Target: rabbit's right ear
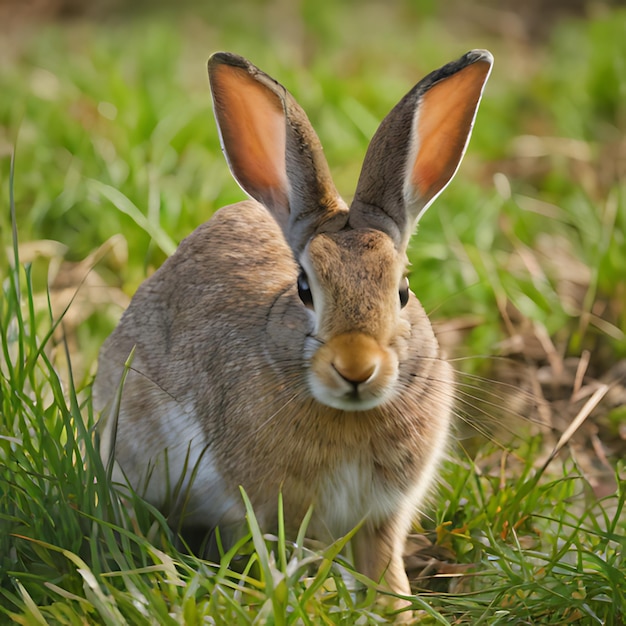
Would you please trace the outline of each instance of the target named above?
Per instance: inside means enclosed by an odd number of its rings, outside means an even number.
[[[493,58],[487,50],[474,50],[428,75],[417,84],[384,119],[371,142],[366,155],[350,213],[349,223],[353,227],[368,226],[382,230],[391,236],[398,249],[404,249],[419,218],[451,180],[457,170],[467,146],[483,89],[491,70]]]
[[[297,255],[314,232],[325,230],[336,230],[347,221],[347,207],[334,187],[319,140],[305,114],[285,88],[242,57],[229,53],[220,52],[211,56],[208,65],[209,76],[214,104],[214,110],[224,152],[235,179],[248,194],[268,208],[282,228],[291,247]]]

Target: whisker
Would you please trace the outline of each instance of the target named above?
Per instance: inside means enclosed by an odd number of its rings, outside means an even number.
[[[535,394],[520,387],[511,385],[501,384],[500,381],[487,379],[483,382],[479,381],[466,382],[462,380],[457,380],[454,385],[458,389],[475,391],[480,392],[486,397],[491,396],[502,400],[502,396],[492,389],[496,387],[501,393],[505,392],[528,400],[529,402],[538,400]]]
[[[318,343],[320,345],[324,345],[326,342],[321,338],[317,335],[313,333],[311,333],[306,335],[307,338],[312,339]]]
[[[249,438],[255,436],[263,429],[294,401],[298,398],[299,394],[300,393],[296,392],[281,406],[277,409],[270,415],[260,424],[255,429],[251,430],[248,434]]]
[[[457,377],[457,385],[460,379],[464,378],[479,383],[491,385],[495,384],[510,391],[518,392],[523,391],[519,386],[510,382],[493,378],[456,370],[455,373]]]
[[[530,415],[523,415],[504,405],[504,399],[499,402],[487,399],[491,396],[484,397],[467,392],[463,390],[457,390],[455,397],[459,402],[462,402],[471,407],[478,410],[486,416],[493,417],[484,407],[489,407],[499,411],[504,415],[541,427],[546,428],[546,424],[544,420]],[[497,397],[497,394],[491,394],[492,397]]]
[[[451,393],[455,402],[453,410],[456,419],[472,428],[478,434],[496,444],[503,449],[507,450],[507,444],[498,440],[497,433],[506,434],[507,439],[511,437],[517,439],[524,436],[522,425],[527,424],[546,428],[545,420],[534,417],[530,409],[526,415],[514,410],[509,402],[505,402],[505,397],[514,392],[520,403],[525,406],[534,407],[538,404],[538,397],[509,383],[503,383],[484,377],[469,375],[470,382],[459,381],[457,375],[457,381],[450,394],[438,390],[441,400],[448,399]],[[411,377],[435,383],[445,383],[445,381],[425,375],[418,371]],[[502,396],[489,388],[495,386],[504,390]],[[510,424],[511,420],[520,423],[520,429]],[[492,428],[490,424],[497,428]],[[462,377],[466,375],[461,373]]]
[[[516,439],[522,437],[522,433],[518,432],[511,426],[503,422],[497,421],[495,417],[483,410],[479,410],[483,417],[488,418],[485,420],[481,420],[459,409],[454,409],[455,416],[468,426],[492,442],[504,445],[503,442],[497,441],[497,433],[488,428],[489,423],[497,426],[497,431],[504,432]],[[474,409],[477,410],[473,405],[469,405]]]

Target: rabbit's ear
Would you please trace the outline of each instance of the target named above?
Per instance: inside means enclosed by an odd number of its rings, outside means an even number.
[[[483,89],[492,67],[493,57],[488,51],[474,50],[428,75],[417,84],[384,119],[369,145],[350,212],[350,225],[354,227],[369,226],[388,232],[400,250],[405,247],[419,218],[450,181],[456,172],[467,146]]]
[[[327,229],[336,230],[347,222],[347,207],[336,191],[318,138],[305,114],[284,87],[243,58],[229,53],[215,53],[209,60],[208,67],[216,120],[220,133],[223,149],[234,177],[248,194],[266,206],[281,226],[293,250],[298,254],[314,232]]]

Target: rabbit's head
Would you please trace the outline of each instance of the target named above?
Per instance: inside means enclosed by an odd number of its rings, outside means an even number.
[[[452,179],[465,151],[485,82],[491,70],[492,58],[489,52],[476,50],[432,73],[417,84],[385,118],[370,144],[352,204],[349,208],[335,189],[318,139],[302,109],[282,86],[241,57],[225,53],[214,54],[208,63],[215,111],[223,148],[233,174],[245,191],[269,210],[281,227],[298,267],[297,290],[302,304],[309,310],[311,331],[304,342],[309,391],[317,401],[333,408],[352,411],[372,409],[395,397],[402,365],[411,350],[419,350],[420,328],[431,329],[423,311],[408,286],[406,248],[419,218]]]

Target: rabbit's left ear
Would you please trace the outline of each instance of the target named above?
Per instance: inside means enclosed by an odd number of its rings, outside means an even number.
[[[297,256],[313,233],[324,230],[337,230],[347,222],[347,208],[333,184],[320,142],[304,112],[284,87],[242,57],[222,52],[213,54],[209,61],[208,68],[214,104],[214,110],[224,151],[233,175],[245,191],[268,209],[282,228],[286,238]]]
[[[492,67],[493,57],[487,50],[474,50],[428,75],[414,87],[384,119],[369,145],[350,212],[350,225],[354,227],[370,226],[389,233],[399,250],[405,247],[419,218],[452,179],[458,168],[468,143],[483,89]]]

